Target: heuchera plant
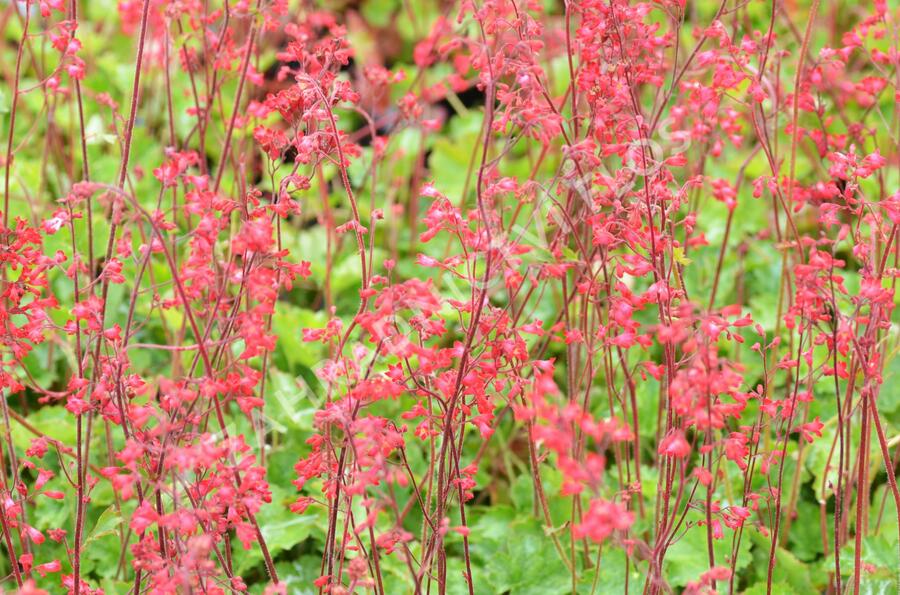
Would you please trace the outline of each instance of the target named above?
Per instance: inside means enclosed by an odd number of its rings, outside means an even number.
[[[344,2],[276,0],[23,0],[0,3],[3,203],[0,225],[0,517],[0,587],[22,593],[714,593],[895,592],[900,579],[898,325],[896,318],[900,208],[900,6],[890,2],[615,0],[371,0]]]

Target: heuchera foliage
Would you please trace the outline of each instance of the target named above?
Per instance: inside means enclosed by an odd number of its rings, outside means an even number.
[[[890,2],[519,0],[319,2],[224,0],[28,0],[0,4],[4,197],[0,227],[0,387],[2,391],[0,506],[3,587],[21,592],[286,593],[687,592],[859,592],[898,569],[898,420],[896,286],[900,216],[900,9]],[[539,527],[532,557],[510,556],[529,522]]]

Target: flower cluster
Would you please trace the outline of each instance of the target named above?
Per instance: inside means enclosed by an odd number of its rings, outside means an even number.
[[[517,592],[513,579],[491,570],[516,544],[496,544],[496,518],[533,523],[563,581],[545,577],[544,592],[591,592],[608,578],[649,593],[792,589],[841,593],[882,578],[899,511],[896,374],[900,207],[897,8],[879,1],[830,26],[818,0],[789,4],[611,0],[352,3],[338,11],[288,0],[122,0],[114,16],[75,1],[28,0],[5,9],[5,102],[4,200],[0,225],[0,550],[0,575],[20,592],[288,593],[302,580],[320,593]],[[800,587],[790,572],[798,557],[817,569]]]

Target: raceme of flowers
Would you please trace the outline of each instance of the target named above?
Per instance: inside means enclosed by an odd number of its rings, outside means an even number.
[[[485,513],[521,475],[547,549],[571,578],[561,592],[592,592],[616,572],[628,591],[705,593],[742,591],[754,565],[766,590],[777,592],[791,531],[813,531],[823,559],[817,589],[856,593],[874,568],[860,553],[867,535],[888,535],[888,556],[898,557],[897,416],[888,370],[897,353],[896,296],[900,199],[897,140],[898,7],[882,1],[855,6],[847,30],[818,34],[839,4],[598,0],[420,2],[389,17],[410,19],[410,46],[391,60],[356,8],[283,0],[119,0],[111,26],[78,0],[33,0],[3,5],[5,114],[0,386],[3,390],[0,505],[7,588],[26,593],[142,592],[490,592],[482,546]],[[688,531],[699,532],[700,570],[678,583],[670,552]],[[306,424],[285,430],[277,413],[283,377],[301,377],[287,386],[311,412]],[[87,553],[101,537],[117,543],[116,583],[103,583]],[[316,525],[318,532],[296,551],[281,545],[285,525],[266,525],[279,514]],[[122,89],[101,85],[99,46],[116,35]],[[29,418],[43,408],[74,429],[67,440]],[[287,564],[299,551],[320,561],[299,579],[285,577]],[[821,459],[824,471],[808,485],[803,464]],[[292,303],[313,314],[283,322]],[[289,460],[289,481],[272,477]],[[816,504],[798,504],[812,488]],[[444,157],[460,146],[455,167]]]

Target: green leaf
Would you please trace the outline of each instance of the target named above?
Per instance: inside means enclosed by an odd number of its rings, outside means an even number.
[[[316,407],[314,395],[301,378],[296,379],[287,374],[271,367],[269,374],[270,382],[265,410],[265,419],[268,429],[282,433],[291,430],[311,429]]]
[[[111,505],[101,514],[93,528],[86,538],[83,543],[83,548],[92,542],[97,540],[105,536],[116,534],[116,530],[123,520],[119,512]]]
[[[277,350],[292,371],[295,366],[301,366],[311,367],[320,361],[323,354],[322,348],[319,344],[302,342],[302,328],[321,328],[328,322],[323,314],[304,309],[282,301],[277,301],[273,319],[273,333],[278,336]]]
[[[668,549],[665,558],[665,575],[669,583],[674,586],[685,586],[688,582],[698,580],[702,574],[709,570],[707,535],[706,527],[696,524],[696,518],[694,523],[683,536]],[[726,538],[713,540],[713,549],[716,566],[731,566],[732,533],[726,530]],[[750,551],[751,544],[744,533],[744,537],[741,541],[737,556],[736,570],[739,571],[751,562]]]
[[[288,507],[294,497],[278,485],[272,485],[272,502],[262,507],[256,517],[259,526],[271,555],[275,557],[281,552],[288,550],[307,539],[313,533],[314,529],[328,527],[324,509],[317,507],[311,507],[303,514],[292,513]],[[262,557],[257,547],[248,552],[244,551],[240,543],[234,543],[235,552],[241,550],[238,572],[242,573],[262,561]]]
[[[690,258],[686,257],[684,249],[681,247],[674,247],[673,250],[673,259],[679,264],[686,266],[692,263],[692,261]]]
[[[473,572],[476,592],[513,593],[519,595],[565,593],[571,590],[571,576],[556,551],[551,541],[544,533],[541,523],[532,518],[516,516],[512,508],[504,506],[495,506],[483,512],[471,530],[478,538],[470,543],[470,550],[474,559],[480,562],[478,572]]]
[[[773,576],[773,583],[787,583],[796,593],[809,593],[818,592],[818,588],[825,585],[815,585],[808,566],[798,559],[794,554],[783,548],[777,547],[775,553],[775,564]],[[745,537],[749,534],[755,546],[753,550],[754,558],[758,573],[764,580],[767,572],[771,540],[763,536],[759,532],[751,530],[744,533]],[[816,577],[816,582],[824,583],[826,575],[819,573]]]
[[[791,587],[789,583],[783,582],[779,582],[772,585],[772,593],[777,593],[780,595],[801,595]],[[744,591],[744,595],[767,595],[768,591],[766,582],[758,582],[748,589]]]

